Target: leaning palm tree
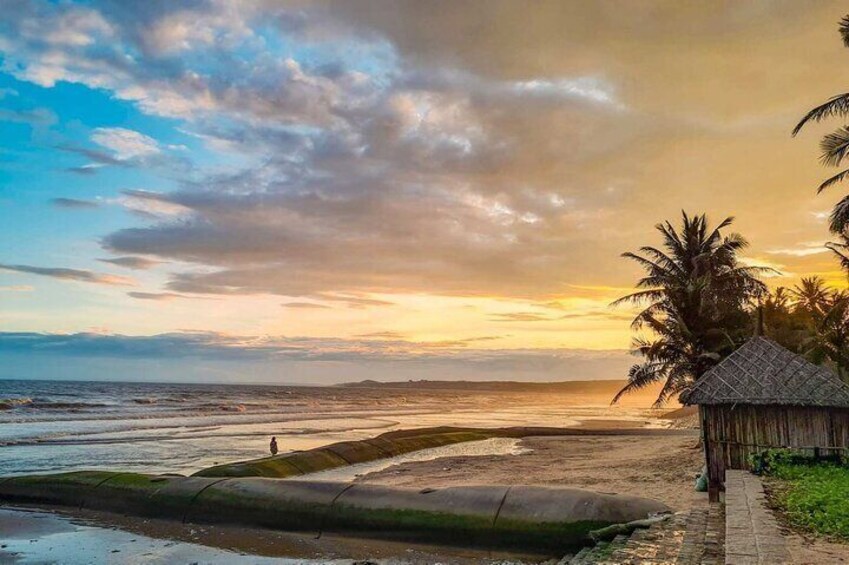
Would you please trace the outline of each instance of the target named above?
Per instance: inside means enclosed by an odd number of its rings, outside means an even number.
[[[737,233],[723,235],[722,231],[732,224],[734,218],[727,218],[714,228],[709,228],[705,215],[689,216],[683,211],[680,232],[668,221],[655,226],[664,239],[662,248],[647,246],[640,248],[639,253],[627,252],[623,256],[638,263],[647,273],[637,283],[637,291],[615,301],[612,305],[635,304],[643,308],[636,316],[632,324],[634,330],[648,330],[650,337],[640,336],[634,339],[634,353],[642,357],[642,361],[630,369],[627,384],[614,397],[614,403],[625,394],[658,382],[664,383],[655,404],[661,404],[690,384],[738,344],[749,327],[750,319],[745,310],[746,306],[766,293],[766,286],[758,279],[758,275],[769,269],[741,264],[736,255],[749,244]]]
[[[849,126],[844,126],[824,136],[821,142],[821,160],[824,165],[836,167],[841,165],[849,153]],[[828,118],[849,116],[849,92],[834,96],[824,103],[810,110],[793,129],[792,135],[796,136],[808,122],[818,122]],[[833,209],[830,218],[830,230],[835,233],[842,233],[849,225],[849,196],[845,196]],[[833,185],[841,182],[849,177],[849,169],[844,169],[821,183],[818,188],[818,193]],[[839,31],[845,46],[849,47],[849,16],[844,16],[839,25]]]

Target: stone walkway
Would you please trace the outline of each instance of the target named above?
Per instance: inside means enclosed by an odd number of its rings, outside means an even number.
[[[723,563],[724,516],[721,504],[714,504],[706,508],[698,508],[675,514],[670,518],[647,529],[634,531],[629,539],[622,535],[609,544],[600,544],[594,548],[584,550],[566,563],[571,565],[719,565]]]
[[[783,536],[772,513],[766,506],[764,490],[760,478],[746,471],[728,470],[726,474],[725,489],[726,534],[725,547],[725,565],[778,565],[791,563]]]
[[[725,489],[725,504],[711,504],[675,514],[665,521],[656,523],[649,528],[635,530],[630,537],[620,536],[608,543],[600,543],[594,547],[585,549],[570,559],[560,562],[569,565],[778,565],[792,564],[783,536],[773,515],[767,506],[761,479],[746,471],[728,470],[726,474]]]

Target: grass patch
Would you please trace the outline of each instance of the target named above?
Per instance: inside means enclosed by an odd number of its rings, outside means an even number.
[[[839,539],[843,541],[849,541],[849,467],[839,462],[819,461],[789,452],[767,454],[762,473],[774,479],[770,484],[769,494],[771,503],[779,510],[790,524],[808,532]]]

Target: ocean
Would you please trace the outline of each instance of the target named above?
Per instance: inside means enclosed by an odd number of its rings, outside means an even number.
[[[214,464],[266,456],[270,437],[276,435],[281,452],[313,448],[339,441],[363,439],[394,429],[444,425],[491,427],[502,426],[571,426],[587,420],[610,419],[633,421],[635,427],[660,425],[654,411],[632,406],[609,407],[609,393],[597,398],[576,394],[477,388],[472,390],[405,387],[328,387],[0,380],[0,476],[88,469],[116,469],[141,472],[189,474]],[[455,449],[484,454],[512,448],[496,441],[490,447],[460,446]]]

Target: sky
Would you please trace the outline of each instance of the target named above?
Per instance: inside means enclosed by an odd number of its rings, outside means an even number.
[[[715,222],[734,215],[736,229],[751,241],[745,261],[777,269],[769,285],[792,285],[803,275],[819,274],[840,288],[847,283],[826,248],[828,211],[841,194],[839,186],[818,197],[814,189],[830,172],[818,164],[818,136],[838,124],[813,125],[793,139],[789,131],[809,108],[846,89],[849,53],[840,41],[836,24],[847,10],[841,2],[752,1],[742,2],[427,1],[80,1],[7,0],[0,15],[0,378],[69,378],[329,383],[367,378],[390,380],[414,378],[545,380],[625,377],[632,311],[608,305],[631,289],[640,272],[619,254],[658,241],[655,223],[702,211]]]

